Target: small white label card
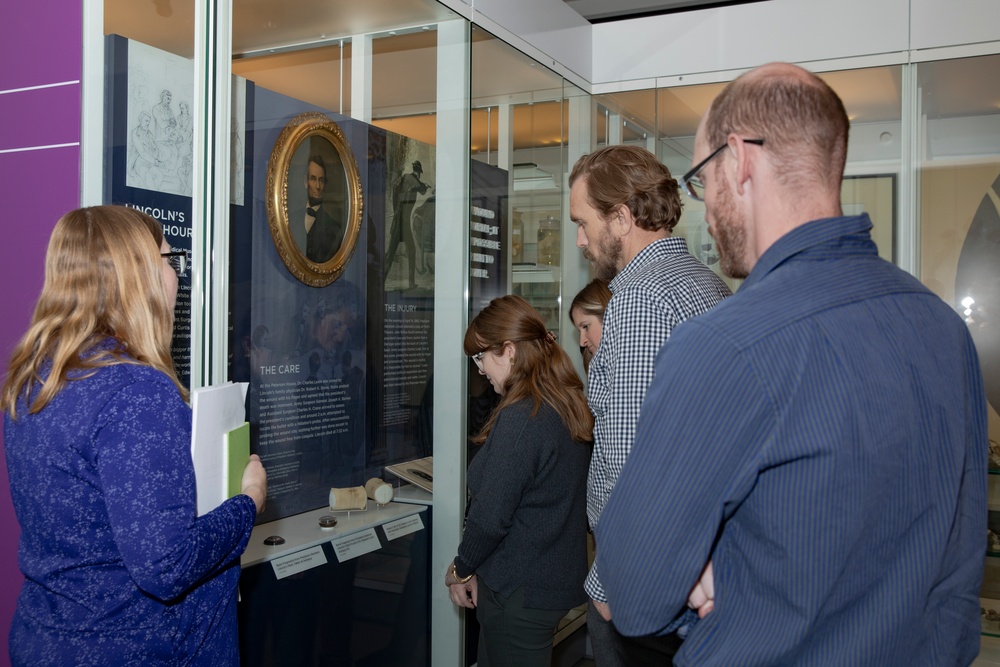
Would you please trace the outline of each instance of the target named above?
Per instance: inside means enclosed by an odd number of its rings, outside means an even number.
[[[324,565],[328,562],[321,545],[312,548],[274,559],[271,563],[275,573],[276,579],[281,579],[285,577],[317,567]]]
[[[374,529],[375,528],[371,528],[365,531],[345,536],[332,541],[331,544],[340,563],[380,549],[382,545]]]
[[[424,528],[421,518],[419,514],[414,515],[386,523],[383,527],[387,538],[390,541],[408,534],[420,531]]]

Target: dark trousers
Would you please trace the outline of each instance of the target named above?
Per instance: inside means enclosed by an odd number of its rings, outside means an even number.
[[[588,634],[590,638],[596,667],[639,667],[665,665],[671,665],[676,654],[683,640],[674,633],[665,636],[627,637],[618,632],[612,623],[604,620],[596,609],[591,600],[588,604]]]
[[[480,626],[479,644],[477,660],[478,667],[549,667],[551,663],[553,637],[556,626],[569,610],[547,610],[524,608],[523,603],[523,588],[518,588],[508,599],[493,591],[480,580],[478,584],[478,604],[476,613]]]
[[[594,605],[592,599],[588,602],[587,617],[587,631],[590,641],[596,667],[624,667],[627,663],[623,660],[619,646],[622,637],[615,629],[611,622],[604,620]]]
[[[646,665],[672,665],[674,656],[680,649],[683,640],[675,633],[663,636],[627,637],[619,634],[619,650],[623,658],[624,664],[631,666]]]

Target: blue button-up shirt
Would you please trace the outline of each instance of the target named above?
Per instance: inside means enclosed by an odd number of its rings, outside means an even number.
[[[688,595],[709,559],[714,569],[715,609],[691,630],[676,658],[676,665],[965,665],[978,654],[979,594],[985,552],[987,453],[986,401],[976,352],[963,320],[948,306],[909,275],[878,257],[867,215],[813,221],[786,234],[764,253],[737,294],[710,311],[680,326],[661,352],[640,416],[634,446],[597,528],[598,563],[616,627],[628,636],[661,632],[684,609]]]

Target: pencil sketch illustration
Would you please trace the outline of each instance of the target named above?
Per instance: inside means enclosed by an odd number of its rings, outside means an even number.
[[[243,121],[246,117],[246,79],[234,76],[232,80],[231,118],[230,139],[231,163],[231,179],[230,202],[235,205],[244,205],[245,161],[245,130]]]
[[[127,120],[128,128],[126,186],[187,196],[192,194],[193,152],[193,138],[194,130],[191,112],[193,93],[192,61],[130,40],[129,58]],[[245,80],[235,76],[232,87],[231,168],[231,203],[242,205],[244,200],[245,129],[239,119],[245,118]]]

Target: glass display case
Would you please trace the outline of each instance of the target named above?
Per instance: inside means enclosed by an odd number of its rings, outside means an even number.
[[[581,91],[554,72],[544,67],[485,31],[473,30],[472,68],[473,72],[472,159],[507,171],[510,202],[507,208],[510,251],[509,260],[510,292],[525,297],[538,311],[549,329],[559,335],[569,322],[564,307],[567,277],[572,288],[587,282],[579,270],[580,261],[565,254],[569,235],[567,172],[571,166],[570,155],[588,152],[590,143],[589,136],[574,137],[569,130],[570,116],[580,108]],[[489,76],[487,72],[496,71],[499,62],[504,76]],[[568,347],[573,347],[571,334],[562,341]]]
[[[469,314],[469,159],[506,172],[503,268],[510,291],[528,298],[568,350],[577,346],[566,312],[570,298],[588,281],[588,265],[577,248],[568,213],[567,175],[575,160],[595,145],[630,143],[647,146],[677,175],[689,169],[698,120],[723,83],[588,95],[565,78],[434,0],[306,3],[237,3],[232,7],[230,52],[222,55],[233,78],[214,86],[234,93],[217,114],[195,106],[196,44],[212,37],[195,33],[196,19],[183,3],[104,0],[104,32],[137,44],[131,64],[147,67],[110,73],[108,114],[124,114],[106,150],[128,193],[107,182],[108,198],[159,211],[172,247],[191,252],[192,275],[182,285],[176,358],[184,372],[190,348],[212,340],[207,352],[249,369],[296,365],[308,374],[310,357],[299,344],[320,334],[329,343],[318,367],[345,388],[361,374],[370,379],[372,409],[356,438],[365,447],[351,450],[340,440],[298,471],[320,476],[332,461],[359,480],[394,457],[433,453],[462,461],[465,450],[466,361],[458,351]],[[872,212],[880,253],[915,274],[966,318],[980,352],[990,403],[989,535],[984,536],[983,634],[1000,638],[1000,379],[996,284],[1000,255],[1000,114],[997,109],[998,55],[822,74],[844,99],[852,121],[844,205]],[[230,274],[227,259],[249,240],[240,225],[265,208],[264,172],[253,156],[271,149],[246,123],[271,133],[288,119],[272,112],[286,98],[337,117],[360,159],[381,160],[392,167],[360,172],[365,194],[353,278],[364,299],[300,288],[295,299],[269,298],[279,327],[245,327],[235,336],[245,312],[226,292],[250,274]],[[383,608],[363,609],[352,601],[352,632],[396,624],[393,609],[412,616],[426,637],[429,605],[441,664],[458,664],[459,622],[441,586],[427,590],[419,613],[400,603],[417,555],[428,560],[426,577],[443,569],[458,542],[464,498],[464,465],[437,474],[440,513],[437,528],[395,542],[376,530],[381,548],[342,568],[330,546],[320,548],[330,566],[317,577],[350,580],[351,590]],[[696,257],[718,270],[718,258],[699,203],[688,201],[678,231]],[[271,267],[274,282],[289,280],[267,237],[248,250],[253,263]],[[147,132],[164,157],[150,166],[127,148]],[[427,187],[406,204],[396,199],[399,179],[416,173]],[[397,235],[391,221],[405,210],[392,260],[378,264]],[[370,349],[355,346],[365,327],[378,332]],[[277,472],[275,488],[292,489],[297,480]],[[195,278],[222,291],[191,293]],[[276,102],[252,119],[248,111],[263,100]],[[266,579],[262,563],[252,563],[249,578]],[[387,399],[384,380],[393,373],[396,391]],[[146,49],[168,55],[162,70]],[[167,198],[148,202],[139,191],[157,192]],[[220,137],[212,154],[204,151],[211,137]],[[287,595],[272,573],[274,595]],[[435,373],[446,390],[433,395]],[[434,423],[447,425],[448,433],[430,431]],[[197,133],[199,117],[212,122]],[[255,363],[273,355],[275,364]]]
[[[996,314],[1000,311],[1000,193],[1000,111],[995,102],[1000,90],[995,74],[1000,66],[1000,55],[918,64],[917,78],[923,115],[919,149],[920,279],[963,316],[973,337],[981,363],[988,402],[989,447],[988,486],[988,533],[983,537],[985,561],[981,600],[983,651],[1000,657],[1000,492],[1000,336]]]
[[[989,468],[988,503],[989,508],[983,584],[980,596],[982,634],[989,637],[1000,639],[1000,459],[996,458],[1000,452],[996,440],[990,440],[991,451]]]

